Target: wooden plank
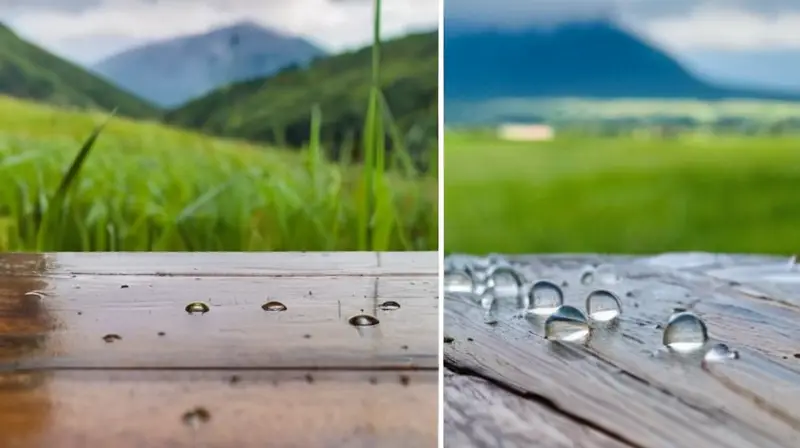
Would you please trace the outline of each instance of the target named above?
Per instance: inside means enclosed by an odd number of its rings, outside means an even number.
[[[499,388],[484,379],[455,374],[445,370],[444,397],[444,447],[492,447],[523,448],[535,446],[558,448],[590,447],[595,448],[619,448],[628,446],[597,431],[575,422],[550,409],[544,404],[525,399]]]
[[[299,447],[435,447],[437,442],[438,373],[434,372],[413,372],[401,374],[394,372],[278,372],[228,371],[224,372],[150,371],[146,372],[73,371],[69,372],[43,372],[0,376],[0,446],[7,448],[160,447],[226,448]],[[198,409],[208,411],[209,420],[183,418]]]
[[[623,281],[609,288],[622,298],[624,315],[615,331],[597,331],[587,346],[566,346],[544,340],[542,322],[512,318],[511,301],[502,301],[496,326],[484,324],[484,311],[471,297],[451,295],[445,299],[445,334],[455,341],[445,345],[445,365],[460,373],[482,376],[524,396],[546,401],[565,416],[631,446],[648,447],[674,446],[791,447],[800,436],[800,371],[787,354],[796,351],[800,329],[800,310],[774,300],[756,299],[739,289],[747,284],[722,280],[706,273],[733,265],[758,267],[765,262],[763,257],[711,256],[673,254],[649,258],[578,256],[519,257],[528,279],[549,279],[567,283],[566,303],[579,306],[594,287],[581,285],[580,276],[587,263],[615,262]],[[707,321],[712,340],[728,343],[742,354],[739,360],[702,367],[699,357],[683,359],[660,351],[662,326],[673,309],[679,307],[691,308]]]
[[[436,252],[403,256],[391,254],[261,254],[242,255],[190,254],[8,254],[0,256],[0,428],[0,447],[98,446],[199,447],[308,447],[349,446],[428,447],[436,444],[440,336]],[[182,421],[182,415],[199,407],[211,417],[194,429]],[[381,322],[373,326],[353,326],[348,320],[359,313],[374,316]],[[206,313],[188,314],[185,307],[196,300],[209,306]],[[285,311],[264,311],[261,305],[276,300],[285,305]]]
[[[116,275],[181,276],[335,276],[406,275],[438,276],[438,252],[412,252],[408,253],[394,252],[379,253],[371,252],[303,252],[235,253],[218,252],[208,253],[154,253],[142,252],[138,253],[105,253],[100,256],[90,253],[24,254],[16,253],[0,254],[0,276],[21,275]]]
[[[203,368],[434,369],[438,369],[438,314],[437,285],[433,277],[239,277],[101,276],[77,275],[67,278],[0,277],[0,309],[6,310],[0,326],[6,327],[2,337],[16,347],[36,345],[25,357],[19,359],[16,349],[9,352],[16,365],[26,368]],[[351,317],[363,313],[377,317],[382,322],[374,327],[356,327],[347,323]],[[185,308],[192,301],[208,302],[211,311],[200,315],[186,313]],[[282,312],[266,312],[260,306],[271,300],[280,301],[288,308]],[[378,306],[388,300],[399,302],[400,309],[385,311]],[[107,334],[119,335],[122,339],[108,344],[103,338]],[[0,349],[0,360],[9,358]],[[31,291],[38,291],[42,296],[27,294]]]

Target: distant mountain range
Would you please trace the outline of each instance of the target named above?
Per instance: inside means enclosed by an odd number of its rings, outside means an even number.
[[[444,59],[445,96],[447,100],[471,101],[505,97],[509,98],[520,97],[645,98],[680,98],[709,100],[731,98],[774,99],[800,99],[800,95],[757,89],[723,87],[710,83],[691,72],[669,54],[620,27],[605,21],[589,21],[566,24],[551,29],[533,28],[512,31],[472,30],[455,23],[446,23]]]
[[[232,83],[271,75],[288,66],[305,64],[314,59],[326,55],[323,50],[301,38],[283,35],[250,22],[243,22],[206,33],[175,38],[146,44],[107,58],[90,68],[127,90],[163,107],[172,107],[201,96],[219,87]]]
[[[157,107],[88,72],[84,69],[20,38],[9,28],[0,23],[0,94],[29,99],[64,106],[106,110],[117,108],[120,114],[140,118],[159,116]]]
[[[359,50],[316,60],[304,68],[286,68],[276,75],[239,83],[220,89],[168,112],[164,118],[166,122],[179,126],[195,128],[214,134],[296,146],[306,143],[310,132],[310,119],[312,106],[318,104],[322,113],[322,143],[337,148],[347,141],[358,146],[365,120],[370,86],[371,46]],[[426,32],[385,41],[381,46],[381,77],[384,96],[400,132],[416,134],[416,142],[435,140],[437,135],[438,111],[438,32]]]

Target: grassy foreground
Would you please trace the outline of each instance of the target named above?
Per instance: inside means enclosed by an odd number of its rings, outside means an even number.
[[[356,250],[364,216],[362,168],[320,161],[318,151],[285,151],[216,139],[151,123],[138,123],[115,118],[104,129],[65,198],[57,222],[50,226],[37,225],[83,142],[105,116],[59,110],[0,96],[0,251],[87,251],[91,250],[130,251],[168,250],[172,251],[339,250]],[[437,246],[437,185],[434,175],[406,181],[388,173],[376,194],[370,250],[435,250]]]
[[[648,253],[691,250],[787,254],[800,251],[800,154],[797,138],[761,137],[687,137],[672,141],[599,138],[562,137],[550,142],[524,143],[502,142],[487,134],[451,131],[445,135],[445,251],[478,253],[499,252],[520,253],[553,252]]]

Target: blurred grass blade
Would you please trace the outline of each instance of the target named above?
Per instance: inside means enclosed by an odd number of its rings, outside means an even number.
[[[63,200],[68,190],[75,180],[98,137],[116,113],[116,107],[109,115],[106,120],[96,127],[90,135],[84,142],[64,177],[63,177],[59,187],[53,197],[51,202],[51,206]]]

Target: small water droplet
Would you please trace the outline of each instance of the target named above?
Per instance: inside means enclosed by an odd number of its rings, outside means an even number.
[[[595,269],[595,275],[597,280],[601,283],[608,285],[613,285],[618,283],[621,281],[621,277],[618,275],[617,270],[613,265],[609,264],[602,264]]]
[[[669,349],[681,353],[685,353],[695,351],[703,347],[708,340],[708,334],[706,324],[699,317],[692,313],[684,311],[673,314],[670,318],[663,332],[663,345]]]
[[[276,301],[268,301],[260,307],[265,311],[277,312],[286,311],[287,307],[283,303]]]
[[[354,326],[373,326],[379,324],[379,320],[372,316],[364,314],[360,314],[352,317],[349,319],[349,323]]]
[[[792,255],[789,260],[787,266],[789,271],[793,271],[795,268],[797,264],[797,255]]]
[[[620,315],[622,311],[621,303],[618,297],[609,291],[605,290],[592,291],[587,297],[586,302],[586,310],[589,317],[592,321],[609,323],[615,321]]]
[[[589,324],[585,316],[581,311],[574,307],[569,305],[564,305],[557,308],[545,321],[545,337],[550,340],[569,342],[582,342],[587,339],[590,333],[590,329]]]
[[[103,339],[106,343],[111,343],[117,340],[121,340],[123,338],[122,337],[116,334],[108,334],[104,336]]]
[[[717,343],[712,346],[705,354],[703,360],[706,362],[722,362],[728,360],[734,359],[738,359],[739,355],[738,351],[730,349],[726,344],[722,343]]]
[[[386,301],[379,305],[379,309],[386,311],[391,311],[399,309],[401,306],[398,302],[394,301]]]
[[[446,292],[461,293],[472,293],[474,288],[473,280],[469,273],[462,271],[451,271],[444,274],[444,289]]]
[[[589,285],[593,283],[594,281],[594,269],[592,268],[587,268],[585,269],[584,269],[581,275],[580,280],[581,284],[585,285]]]
[[[537,281],[531,288],[529,294],[527,310],[528,313],[540,316],[552,315],[559,307],[563,305],[564,298],[563,293],[560,287],[553,283],[548,281]]]
[[[182,417],[182,421],[187,425],[192,427],[193,429],[197,429],[201,425],[209,421],[211,417],[210,412],[206,409],[202,407],[197,407],[193,409],[184,413]]]
[[[185,311],[190,314],[198,313],[203,314],[211,310],[206,303],[200,302],[192,302],[185,307]]]

